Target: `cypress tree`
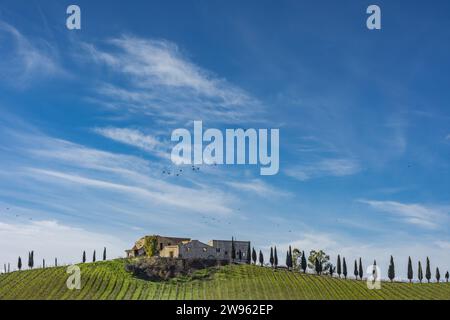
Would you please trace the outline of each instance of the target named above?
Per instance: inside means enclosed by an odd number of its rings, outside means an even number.
[[[319,260],[319,269],[321,275],[323,271],[323,265]]]
[[[32,251],[28,253],[28,265],[29,269],[32,269],[34,265],[33,256],[33,251]]]
[[[359,274],[357,264],[357,260],[355,260],[354,265],[354,274],[356,281],[358,278]]]
[[[34,263],[34,255],[33,251],[32,251],[28,253],[28,265],[29,269],[33,269]]]
[[[278,258],[276,246],[274,248],[274,263],[275,269],[277,268],[278,264]]]
[[[290,245],[289,248],[289,268],[292,269],[293,267],[293,263],[292,250]]]
[[[260,249],[259,254],[259,262],[262,267],[264,264],[264,259],[262,251]]]
[[[446,281],[448,283],[450,275],[448,270],[445,275]]]
[[[270,251],[270,262],[272,269],[274,265],[274,258],[273,249],[271,246]]]
[[[107,258],[106,251],[106,247],[104,247],[103,254],[103,261],[106,261],[106,256]]]
[[[231,258],[233,262],[236,258],[236,253],[234,241],[234,239],[232,236],[231,251]]]
[[[95,249],[93,253],[93,257],[92,261],[95,262],[96,262],[96,252]]]
[[[301,264],[301,269],[302,269],[305,274],[306,272],[307,266],[307,262],[304,250],[302,253]]]
[[[254,248],[253,247],[252,255],[252,259],[254,264],[256,265],[257,259],[257,254]]]
[[[43,259],[43,267],[45,270],[45,259]]]
[[[54,263],[56,268],[58,265],[57,258],[56,257]]]
[[[17,264],[19,271],[21,271],[22,265],[21,257],[19,255],[18,262],[18,266]]]
[[[317,257],[315,260],[315,270],[318,276],[319,274],[320,276],[321,269],[320,271],[321,267],[320,269],[320,263]]]
[[[411,257],[409,257],[408,262],[408,268],[407,275],[410,283],[412,282],[413,276],[413,271]]]
[[[86,261],[86,253],[87,252],[83,251],[82,259],[82,263],[85,263]]]
[[[435,276],[438,283],[440,282],[440,273],[439,268],[436,268],[436,272]]]
[[[329,268],[329,273],[332,278],[335,270],[335,267],[330,263]]]
[[[372,274],[374,279],[378,278],[377,277],[376,270],[376,261],[375,259],[373,263],[373,267]]]
[[[420,282],[421,283],[422,283],[423,277],[423,272],[421,263],[419,260],[418,265],[418,278]]]
[[[425,276],[428,282],[429,283],[431,279],[431,271],[429,258],[427,256],[426,268],[426,272]]]
[[[286,262],[289,262],[288,269],[288,270],[292,270],[293,266],[294,266],[294,262],[292,258],[292,251],[291,246],[289,246],[288,257],[288,261]]]
[[[343,275],[346,280],[347,278],[347,266],[346,261],[344,256],[343,261]]]
[[[246,258],[247,258],[246,261],[247,259],[247,264],[251,264],[251,251],[250,244],[249,244],[247,249],[247,253]]]
[[[337,273],[340,279],[341,275],[341,260],[340,255],[338,255],[337,260]]]
[[[359,276],[361,281],[363,278],[363,272],[362,261],[360,257],[359,260]]]
[[[243,255],[241,249],[240,251],[239,249],[238,254],[239,261],[243,261],[242,260]]]
[[[392,283],[393,279],[394,281],[395,275],[395,267],[393,257],[391,256],[390,260],[390,264],[388,270],[388,277]]]
[[[289,251],[287,251],[286,256],[286,266],[289,271],[290,268],[289,255]]]

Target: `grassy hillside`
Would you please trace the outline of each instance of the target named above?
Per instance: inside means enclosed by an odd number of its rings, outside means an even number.
[[[306,275],[280,270],[274,272],[270,269],[247,265],[223,267],[216,271],[204,270],[191,277],[173,279],[167,282],[152,282],[136,279],[124,270],[124,259],[80,265],[82,273],[82,289],[71,291],[66,288],[67,275],[64,267],[31,270],[11,273],[0,276],[0,299],[157,299],[316,299],[450,299],[450,283],[430,284],[382,283],[382,290],[367,290],[365,281],[345,280],[324,276]]]

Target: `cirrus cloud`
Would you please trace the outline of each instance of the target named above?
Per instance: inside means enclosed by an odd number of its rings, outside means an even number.
[[[420,227],[433,229],[437,228],[441,225],[447,223],[449,216],[449,209],[432,206],[427,206],[420,204],[409,204],[393,201],[358,200],[358,202],[363,203],[368,205],[376,210],[388,213],[398,217],[405,223],[412,224]]]
[[[131,36],[124,36],[109,40],[107,48],[102,48],[89,44],[83,45],[91,60],[122,76],[127,81],[119,85],[112,82],[101,83],[96,91],[102,97],[92,100],[107,106],[136,113],[155,116],[172,120],[176,119],[186,121],[192,120],[192,115],[201,114],[204,120],[231,122],[247,120],[253,120],[257,118],[256,113],[262,111],[261,103],[249,93],[226,80],[218,77],[213,73],[202,68],[192,62],[184,55],[176,44],[166,40],[145,39]]]
[[[2,52],[2,58],[0,64],[0,70],[2,74],[1,80],[7,82],[13,86],[21,88],[27,86],[33,79],[47,77],[64,75],[66,72],[62,67],[59,62],[58,54],[55,48],[51,46],[48,42],[38,39],[31,40],[14,27],[6,22],[0,21],[0,46],[9,49],[5,52]]]
[[[325,177],[327,176],[340,177],[352,175],[358,173],[361,169],[359,162],[353,159],[338,158],[340,159],[324,159],[310,164],[300,165],[287,169],[285,173],[289,176],[298,180],[302,181],[306,181],[315,178]]]

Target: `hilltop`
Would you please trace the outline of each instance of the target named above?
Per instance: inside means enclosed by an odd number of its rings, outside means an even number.
[[[82,289],[72,291],[67,289],[66,282],[68,275],[65,267],[58,267],[23,271],[0,275],[0,299],[107,299],[112,300],[135,299],[177,299],[181,300],[202,299],[365,299],[450,299],[450,283],[413,284],[405,283],[395,283],[382,282],[382,290],[368,290],[365,281],[347,280],[336,278],[291,272],[281,269],[275,271],[269,268],[250,265],[229,265],[218,268],[211,268],[200,270],[189,276],[179,277],[166,281],[153,282],[134,278],[131,273],[125,271],[126,259],[119,259],[92,263],[80,264],[82,284]]]

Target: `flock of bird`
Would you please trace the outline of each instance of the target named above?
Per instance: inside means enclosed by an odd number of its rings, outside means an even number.
[[[187,172],[183,169],[178,169],[174,170],[169,168],[170,169],[163,169],[162,172],[163,175],[171,176],[175,176],[178,177],[183,175],[183,174]],[[200,171],[200,167],[196,166],[192,166],[191,169],[191,171],[196,173]]]
[[[170,176],[174,176],[178,177],[183,175],[190,171],[195,173],[199,173],[200,171],[200,167],[198,166],[192,165],[190,169],[191,170],[185,169],[177,169],[167,168],[163,169],[161,173],[164,175]],[[213,162],[212,166],[217,167],[217,163]]]
[[[213,217],[202,216],[201,218],[203,223],[206,225],[219,224],[223,223],[222,222],[220,219]],[[231,225],[231,222],[227,222],[227,224]]]
[[[220,220],[220,219],[214,217],[210,217],[202,215],[201,218],[202,223],[208,226],[219,225],[223,225],[223,223],[230,225],[232,224],[232,223],[228,221],[228,222]],[[19,218],[22,216],[18,214],[13,214],[13,217],[18,218]],[[4,209],[8,212],[11,212],[11,208],[8,207]],[[279,228],[281,227],[280,224],[276,224],[276,227]],[[28,218],[28,220],[32,221],[34,219],[32,218]],[[288,230],[289,233],[292,233],[292,230]],[[237,211],[240,211],[240,208],[238,208]]]
[[[191,171],[196,173],[200,172],[200,167],[192,165],[190,169],[191,170],[175,169],[177,170],[169,169],[163,169],[162,172],[163,175],[174,176],[178,177],[182,175],[187,171]],[[206,225],[210,225],[221,224],[222,222],[222,221],[216,218],[212,217],[202,216],[201,219],[202,219],[202,223]],[[285,230],[289,233],[291,233],[294,231],[290,230]],[[231,226],[231,222],[227,222],[224,221],[224,222]],[[276,226],[278,228],[282,227],[278,223]],[[217,166],[217,164],[213,162],[213,166]],[[240,208],[236,210],[240,212]]]
[[[188,171],[190,171],[196,173],[200,172],[200,167],[192,165],[190,169],[191,170],[185,169],[163,169],[162,172],[163,175],[180,177]],[[201,218],[203,223],[206,225],[221,224],[222,220],[218,219],[219,218],[203,216]],[[20,218],[22,216],[19,214],[12,214],[12,216],[16,218]],[[11,208],[10,207],[6,207],[5,209],[7,213],[11,212]],[[230,222],[222,221],[225,223],[226,223],[231,226],[231,222]],[[279,223],[275,226],[280,229],[280,227]],[[293,230],[287,230],[290,234]],[[34,220],[31,217],[27,219],[30,220]],[[212,165],[217,166],[216,162]],[[240,211],[240,208],[238,208],[237,211]],[[0,212],[1,214],[1,209]]]

